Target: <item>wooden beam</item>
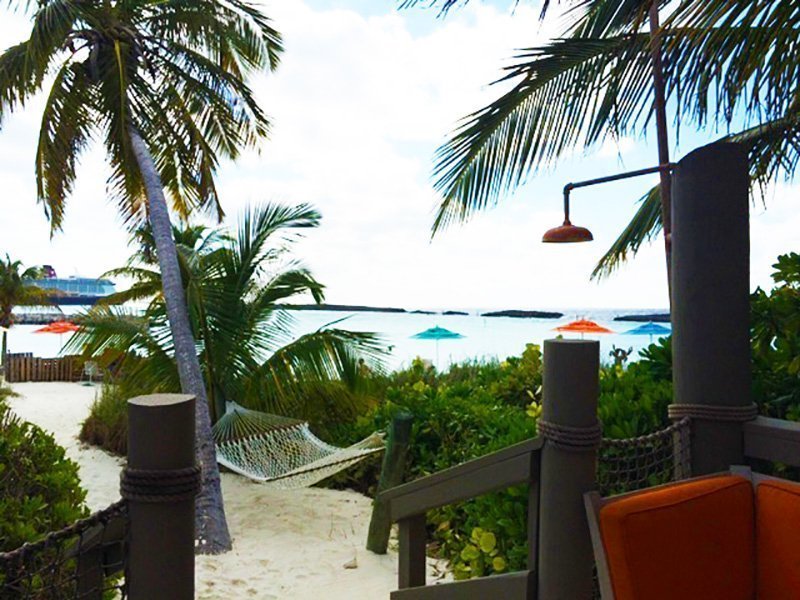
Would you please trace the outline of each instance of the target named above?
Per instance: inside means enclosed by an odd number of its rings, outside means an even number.
[[[489,599],[500,600],[535,600],[535,571],[522,571],[517,572],[437,585],[398,590],[391,593],[390,600],[485,600]]]
[[[764,417],[760,417],[744,424],[744,453],[747,457],[780,462],[790,466],[800,466],[800,423],[784,420]]]
[[[542,445],[540,438],[535,438],[500,451],[391,489],[381,494],[382,500],[391,502],[391,514],[394,521],[435,508],[481,495],[493,491],[529,481],[533,453],[538,451]]]

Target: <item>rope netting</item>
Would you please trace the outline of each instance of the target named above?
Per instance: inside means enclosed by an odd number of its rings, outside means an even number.
[[[383,438],[376,433],[350,447],[342,448],[325,443],[314,435],[306,422],[251,410],[231,403],[227,412],[214,426],[213,431],[219,464],[256,481],[284,489],[292,489],[310,486],[358,462],[369,455],[384,450]]]
[[[598,460],[598,490],[603,497],[638,490],[687,478],[691,475],[690,417],[685,417],[665,429],[643,436],[621,439],[603,438],[600,446]],[[601,596],[598,581],[595,573],[594,599],[599,600]]]
[[[686,417],[670,426],[654,433],[633,438],[619,439],[603,438],[599,451],[598,470],[598,488],[601,495],[605,496],[637,490],[683,479],[690,476],[690,419]]]
[[[0,600],[96,600],[127,597],[125,576],[127,551],[126,544],[128,525],[127,509],[124,501],[120,501],[59,531],[50,533],[37,542],[26,544],[10,552],[0,553]]]

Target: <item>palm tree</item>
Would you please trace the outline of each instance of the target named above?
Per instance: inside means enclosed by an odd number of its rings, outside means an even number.
[[[224,230],[195,226],[175,230],[183,282],[194,336],[200,346],[201,369],[212,401],[214,421],[224,413],[226,401],[234,401],[250,408],[297,416],[308,396],[307,392],[324,382],[343,382],[350,390],[356,388],[363,369],[362,358],[369,369],[380,371],[383,351],[374,334],[350,332],[330,326],[292,340],[288,334],[291,318],[279,305],[297,294],[310,294],[318,304],[324,298],[323,287],[305,267],[289,257],[289,249],[302,231],[319,225],[320,215],[308,205],[290,207],[269,203],[245,212],[233,236]],[[142,245],[126,266],[105,275],[130,277],[135,282],[129,289],[108,297],[82,319],[82,328],[67,345],[97,359],[103,355],[121,358],[120,371],[138,386],[153,392],[171,392],[180,386],[174,359],[174,343],[166,319],[166,309],[156,264],[149,250],[153,242],[146,229],[138,235]],[[118,302],[147,301],[144,318],[113,306]],[[328,393],[337,391],[335,386],[325,386]]]
[[[569,10],[575,20],[561,38],[519,52],[499,82],[514,82],[512,87],[487,106],[467,116],[437,152],[434,171],[435,187],[443,196],[433,227],[434,234],[453,221],[462,221],[497,203],[502,196],[525,182],[527,176],[576,147],[592,148],[610,138],[644,133],[653,116],[651,35],[642,32],[653,0],[575,0]],[[744,0],[681,0],[661,26],[659,40],[663,57],[666,92],[677,130],[686,122],[700,128],[712,125],[725,129],[724,140],[742,143],[749,149],[751,181],[761,189],[780,175],[790,179],[800,156],[800,93],[796,74],[800,64],[800,14],[791,2],[776,0],[755,3]],[[632,220],[596,267],[593,276],[607,275],[662,229],[660,187],[648,190]],[[459,0],[433,2],[445,11],[458,4]],[[402,0],[401,7],[417,4],[419,0]],[[731,133],[734,126],[746,129]]]
[[[189,319],[171,227],[165,191],[176,213],[182,217],[199,208],[222,217],[214,176],[220,157],[235,159],[243,147],[251,146],[266,135],[269,123],[244,80],[252,71],[276,68],[282,47],[280,37],[265,16],[246,0],[80,0],[41,0],[22,4],[33,9],[30,39],[9,48],[0,56],[0,118],[21,107],[47,85],[47,92],[36,155],[37,194],[55,232],[61,227],[67,198],[73,189],[79,156],[95,137],[105,145],[111,169],[108,189],[125,219],[133,225],[149,219],[154,238],[182,390],[196,396],[197,456],[202,469],[203,485],[196,506],[196,531],[199,552],[217,553],[230,548],[209,421],[207,400]]]
[[[24,270],[21,261],[13,261],[7,253],[4,261],[0,258],[0,328],[2,328],[2,342],[0,346],[0,384],[5,373],[5,363],[7,351],[7,333],[14,323],[13,309],[17,306],[32,306],[49,304],[48,295],[44,289],[35,285],[34,280],[42,278],[42,270],[38,267],[30,267]]]

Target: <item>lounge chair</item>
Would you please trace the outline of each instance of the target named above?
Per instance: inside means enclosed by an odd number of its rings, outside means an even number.
[[[729,473],[701,477],[602,499],[595,491],[584,496],[597,566],[599,584],[603,600],[713,600],[800,600],[800,484],[753,473],[747,467],[736,467]]]

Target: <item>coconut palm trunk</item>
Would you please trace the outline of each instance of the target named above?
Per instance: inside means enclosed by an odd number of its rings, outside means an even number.
[[[219,471],[216,460],[216,453],[212,437],[208,401],[189,317],[187,305],[168,208],[160,177],[151,153],[135,128],[129,127],[128,131],[134,156],[140,170],[148,202],[148,217],[153,233],[162,280],[163,294],[172,336],[176,360],[182,391],[195,396],[196,456],[202,471],[202,490],[196,501],[195,535],[198,542],[197,553],[215,554],[231,550],[231,541],[225,518]]]

